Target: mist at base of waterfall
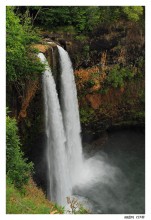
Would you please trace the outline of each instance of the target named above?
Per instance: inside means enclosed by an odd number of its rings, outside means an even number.
[[[88,206],[86,206],[86,202],[83,203],[81,199],[80,200],[84,207],[88,208],[92,213],[102,213],[106,212],[106,206],[108,210],[116,209],[117,203],[122,196],[123,198],[123,193],[128,185],[129,184],[121,170],[117,167],[109,165],[110,164],[106,161],[108,160],[107,155],[102,154],[102,156],[100,152],[100,155],[96,155],[91,158],[84,160],[83,165],[83,166],[78,177],[78,179],[74,188],[73,193],[75,195],[77,195],[86,199],[87,197]],[[121,212],[122,207],[122,204],[120,204],[119,203],[118,208]],[[119,205],[121,206],[121,208],[120,209]]]
[[[101,151],[97,145],[97,152],[92,154],[86,152],[87,156],[83,163],[83,166],[77,177],[77,181],[75,184],[73,191],[74,196],[87,208],[89,209],[91,213],[106,214],[141,214],[145,213],[145,179],[144,174],[145,176],[144,165],[145,167],[144,158],[144,134],[131,130],[126,130],[124,131],[120,131],[114,132],[110,134],[108,139],[101,149]],[[93,143],[90,144],[93,150]]]

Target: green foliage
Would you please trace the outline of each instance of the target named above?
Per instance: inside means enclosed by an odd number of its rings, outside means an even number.
[[[41,25],[43,25],[50,28],[54,28],[60,26],[71,25],[71,22],[72,18],[70,16],[70,7],[60,6],[42,6],[39,15],[37,17],[36,22]],[[28,8],[32,11],[33,9],[33,7]]]
[[[40,12],[35,20],[38,25],[41,25],[53,29],[60,26],[70,26],[70,25],[74,26],[77,31],[80,32],[85,32],[89,31],[93,29],[93,26],[97,24],[99,19],[99,7],[95,7],[89,6],[91,7],[79,6],[45,6],[41,7]],[[36,14],[36,10],[38,13],[39,8],[36,8],[32,6],[28,7],[30,14]],[[25,11],[27,8],[23,10],[23,7],[21,7],[21,11]]]
[[[95,85],[95,81],[93,79],[89,79],[89,80],[84,83],[83,82],[84,88],[84,89],[88,89],[93,87]]]
[[[115,65],[114,68],[111,69],[106,79],[107,84],[108,84],[114,87],[115,88],[119,87],[123,87],[124,85],[125,80],[129,79],[127,80],[129,80],[133,78],[134,77],[134,73],[127,67],[122,67],[121,69],[119,65]]]
[[[71,8],[71,12],[73,16],[72,17],[72,22],[75,27],[77,31],[77,32],[81,33],[82,32],[86,33],[92,30],[93,30],[94,26],[96,26],[98,23],[100,18],[99,7],[97,6],[75,6]]]
[[[130,120],[132,121],[136,121],[137,123],[144,124],[145,122],[145,111],[142,109],[140,109],[130,108],[128,112]]]
[[[53,210],[57,210],[60,214],[64,214],[65,212],[65,207],[61,206],[57,204],[54,204]]]
[[[143,7],[141,6],[125,6],[122,8],[124,13],[126,16],[128,20],[135,21],[135,22],[139,21],[143,14]]]
[[[138,21],[142,18],[143,12],[143,7],[141,6],[44,6],[40,7],[30,6],[22,7],[21,6],[19,10],[23,13],[28,9],[30,13],[30,16],[33,18],[37,25],[44,26],[48,28],[55,29],[57,28],[55,27],[66,26],[74,26],[78,34],[79,33],[84,33],[86,34],[90,32],[99,25],[103,23],[111,23],[123,18],[132,21]]]
[[[143,105],[144,106],[144,110],[145,110],[145,90],[141,90],[139,93],[139,97],[141,105]]]
[[[89,210],[87,210],[81,203],[78,210],[78,211],[75,212],[75,214],[90,214]]]
[[[36,190],[36,196],[35,196],[30,193],[32,192],[27,189],[24,194],[21,191],[14,187],[14,185],[9,177],[7,177],[6,194],[6,213],[9,214],[49,214],[50,212],[50,203],[49,205],[45,198],[43,194],[42,196],[40,190]],[[36,197],[37,195],[38,199],[34,197]],[[34,189],[35,191],[35,186]]]
[[[143,71],[145,67],[145,60],[143,56],[138,56],[140,57],[136,57],[135,65],[139,68],[139,70],[143,72]],[[142,75],[144,74],[140,74],[140,77],[144,76]]]
[[[104,7],[100,7],[100,14],[101,14],[100,18],[101,22],[108,22],[106,23],[114,22],[120,19],[125,19],[127,20],[136,22],[142,19],[143,13],[143,7],[141,6],[102,6]]]
[[[38,36],[37,36],[32,27],[30,21],[31,23],[29,16],[28,18],[28,13],[26,13],[20,18],[14,14],[14,7],[10,6],[7,6],[6,11],[6,62],[7,80],[11,82],[17,81],[21,79],[26,78],[26,79],[30,76],[34,77],[34,74],[39,73],[41,73],[44,67],[39,60],[36,55],[35,51],[32,49],[31,44],[39,40]]]
[[[80,110],[80,119],[81,123],[85,124],[85,125],[89,123],[90,121],[94,120],[95,116],[95,112],[92,108],[88,107],[81,107]]]
[[[33,164],[31,163],[27,163],[27,159],[25,159],[23,153],[20,148],[21,148],[21,146],[18,134],[18,130],[16,120],[11,118],[8,115],[6,118],[6,161],[6,172],[11,181],[13,182],[16,187],[20,188],[25,184],[28,182],[30,175],[33,169]]]
[[[119,19],[121,15],[120,12],[121,7],[113,6],[103,6],[99,8],[100,10],[100,24],[103,23],[110,23],[115,21]]]
[[[88,60],[90,51],[90,46],[89,45],[85,45],[83,48],[83,54],[86,60],[87,58]]]
[[[100,72],[96,71],[97,72],[92,72],[91,74],[91,78],[94,79],[99,77],[100,76]]]
[[[88,38],[86,37],[88,36],[82,35],[77,35],[76,34],[75,39],[79,41],[86,42]]]

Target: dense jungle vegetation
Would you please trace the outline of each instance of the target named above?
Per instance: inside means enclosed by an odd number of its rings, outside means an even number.
[[[145,9],[141,6],[126,6],[122,7],[116,6],[112,7],[108,6],[105,7],[99,6],[7,6],[6,11],[6,74],[7,102],[6,133],[7,149],[6,147],[7,165],[6,169],[7,175],[7,213],[43,213],[47,214],[52,213],[64,213],[64,209],[46,200],[45,196],[41,190],[37,188],[33,181],[34,169],[34,163],[27,158],[29,149],[31,140],[28,133],[34,128],[32,126],[35,120],[35,134],[37,127],[40,123],[39,115],[36,120],[33,115],[38,113],[33,113],[29,106],[29,110],[30,116],[25,116],[22,120],[19,114],[22,106],[23,101],[26,96],[26,91],[29,85],[32,91],[29,100],[32,96],[33,101],[29,105],[28,101],[26,108],[30,105],[33,109],[34,104],[34,97],[42,72],[45,67],[37,57],[38,50],[32,45],[39,44],[45,44],[44,38],[50,38],[56,42],[69,42],[67,49],[71,55],[75,72],[80,110],[81,123],[85,132],[94,126],[94,121],[98,126],[100,119],[104,121],[103,130],[112,123],[127,122],[131,122],[144,123],[144,81],[145,75],[144,71],[145,61],[144,53],[145,17]],[[82,206],[79,213],[88,213]],[[37,198],[31,196],[36,194]],[[99,129],[95,127],[94,130]]]

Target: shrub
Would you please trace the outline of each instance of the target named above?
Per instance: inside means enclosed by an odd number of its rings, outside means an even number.
[[[70,208],[71,209],[67,210],[67,213],[72,214],[88,214],[91,212],[85,208],[76,198],[73,198],[67,197],[67,202]]]
[[[143,14],[143,7],[141,6],[125,6],[122,8],[124,13],[128,19],[128,20],[137,22],[138,21],[139,21]]]
[[[22,151],[21,150],[21,145],[20,140],[18,134],[18,130],[16,120],[7,116],[6,119],[6,171],[7,175],[12,181],[16,187],[21,188],[22,188],[22,186],[28,182],[30,175],[33,169],[33,165],[30,161],[30,163],[27,163],[27,159],[24,158],[24,155]]]
[[[7,6],[6,11],[6,64],[7,80],[10,82],[18,81],[32,76],[36,73],[40,73],[42,72],[44,67],[39,60],[36,55],[35,50],[32,49],[31,44],[38,41],[39,40],[38,36],[31,26],[30,19],[27,12],[20,18],[14,13],[14,7],[10,6]]]
[[[108,84],[114,87],[115,88],[119,87],[123,87],[124,85],[125,80],[129,80],[133,78],[134,77],[134,73],[128,68],[126,67],[120,68],[120,66],[119,65],[115,65],[110,71],[106,79],[107,84]]]
[[[95,112],[92,108],[88,107],[82,108],[81,106],[80,111],[80,119],[81,123],[85,124],[85,125],[89,124],[90,121],[94,121],[95,119]]]

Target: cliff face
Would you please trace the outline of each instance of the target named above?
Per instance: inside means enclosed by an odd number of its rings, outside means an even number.
[[[95,30],[84,43],[85,44],[84,49],[87,45],[87,53],[83,55],[83,61],[76,68],[75,74],[78,91],[78,96],[80,108],[80,112],[82,127],[84,133],[97,133],[113,126],[127,126],[138,125],[144,126],[145,112],[145,66],[144,57],[145,51],[144,32],[143,27],[137,24],[129,22],[117,22],[116,24],[108,26],[103,26]],[[80,60],[82,55],[78,56]]]
[[[144,124],[144,89],[145,85],[144,68],[144,32],[143,27],[131,22],[118,22],[109,26],[103,25],[95,29],[92,33],[86,36],[81,35],[77,36],[69,33],[54,34],[47,31],[46,34],[42,33],[45,38],[42,44],[35,45],[34,47],[46,55],[48,62],[51,67],[56,83],[57,89],[59,94],[59,81],[60,73],[59,57],[56,43],[58,43],[68,51],[72,61],[75,72],[75,77],[77,86],[80,111],[80,115],[83,133],[97,133],[115,125],[122,125]],[[14,112],[19,121],[21,134],[27,146],[29,142],[38,143],[34,140],[36,135],[38,140],[44,136],[43,107],[41,76],[36,79],[27,82],[25,89],[23,98],[15,90],[14,97],[15,103],[13,108]]]
[[[101,89],[101,85],[103,82],[98,87],[97,91],[95,86],[91,87],[87,93],[84,92],[84,88],[78,87],[78,96],[80,109],[80,113],[82,128],[84,134],[92,134],[90,133],[98,134],[103,131],[109,128],[117,126],[119,127],[131,126],[135,125],[140,126],[144,126],[145,112],[144,100],[145,100],[144,94],[145,84],[144,79],[139,79],[135,78],[130,81],[125,82],[124,86],[117,88],[112,87]],[[77,85],[79,84],[77,79]],[[80,81],[81,84],[81,78]]]
[[[144,60],[145,48],[145,35],[144,26],[138,23],[121,20],[111,24],[103,24],[95,29],[88,34],[84,35],[85,34],[78,35],[74,33],[59,31],[61,32],[55,33],[46,31],[42,34],[55,42],[57,42],[69,52],[74,68],[74,69],[85,68],[91,67],[97,64],[104,62],[109,66],[117,64],[124,65],[132,65],[136,67]]]

